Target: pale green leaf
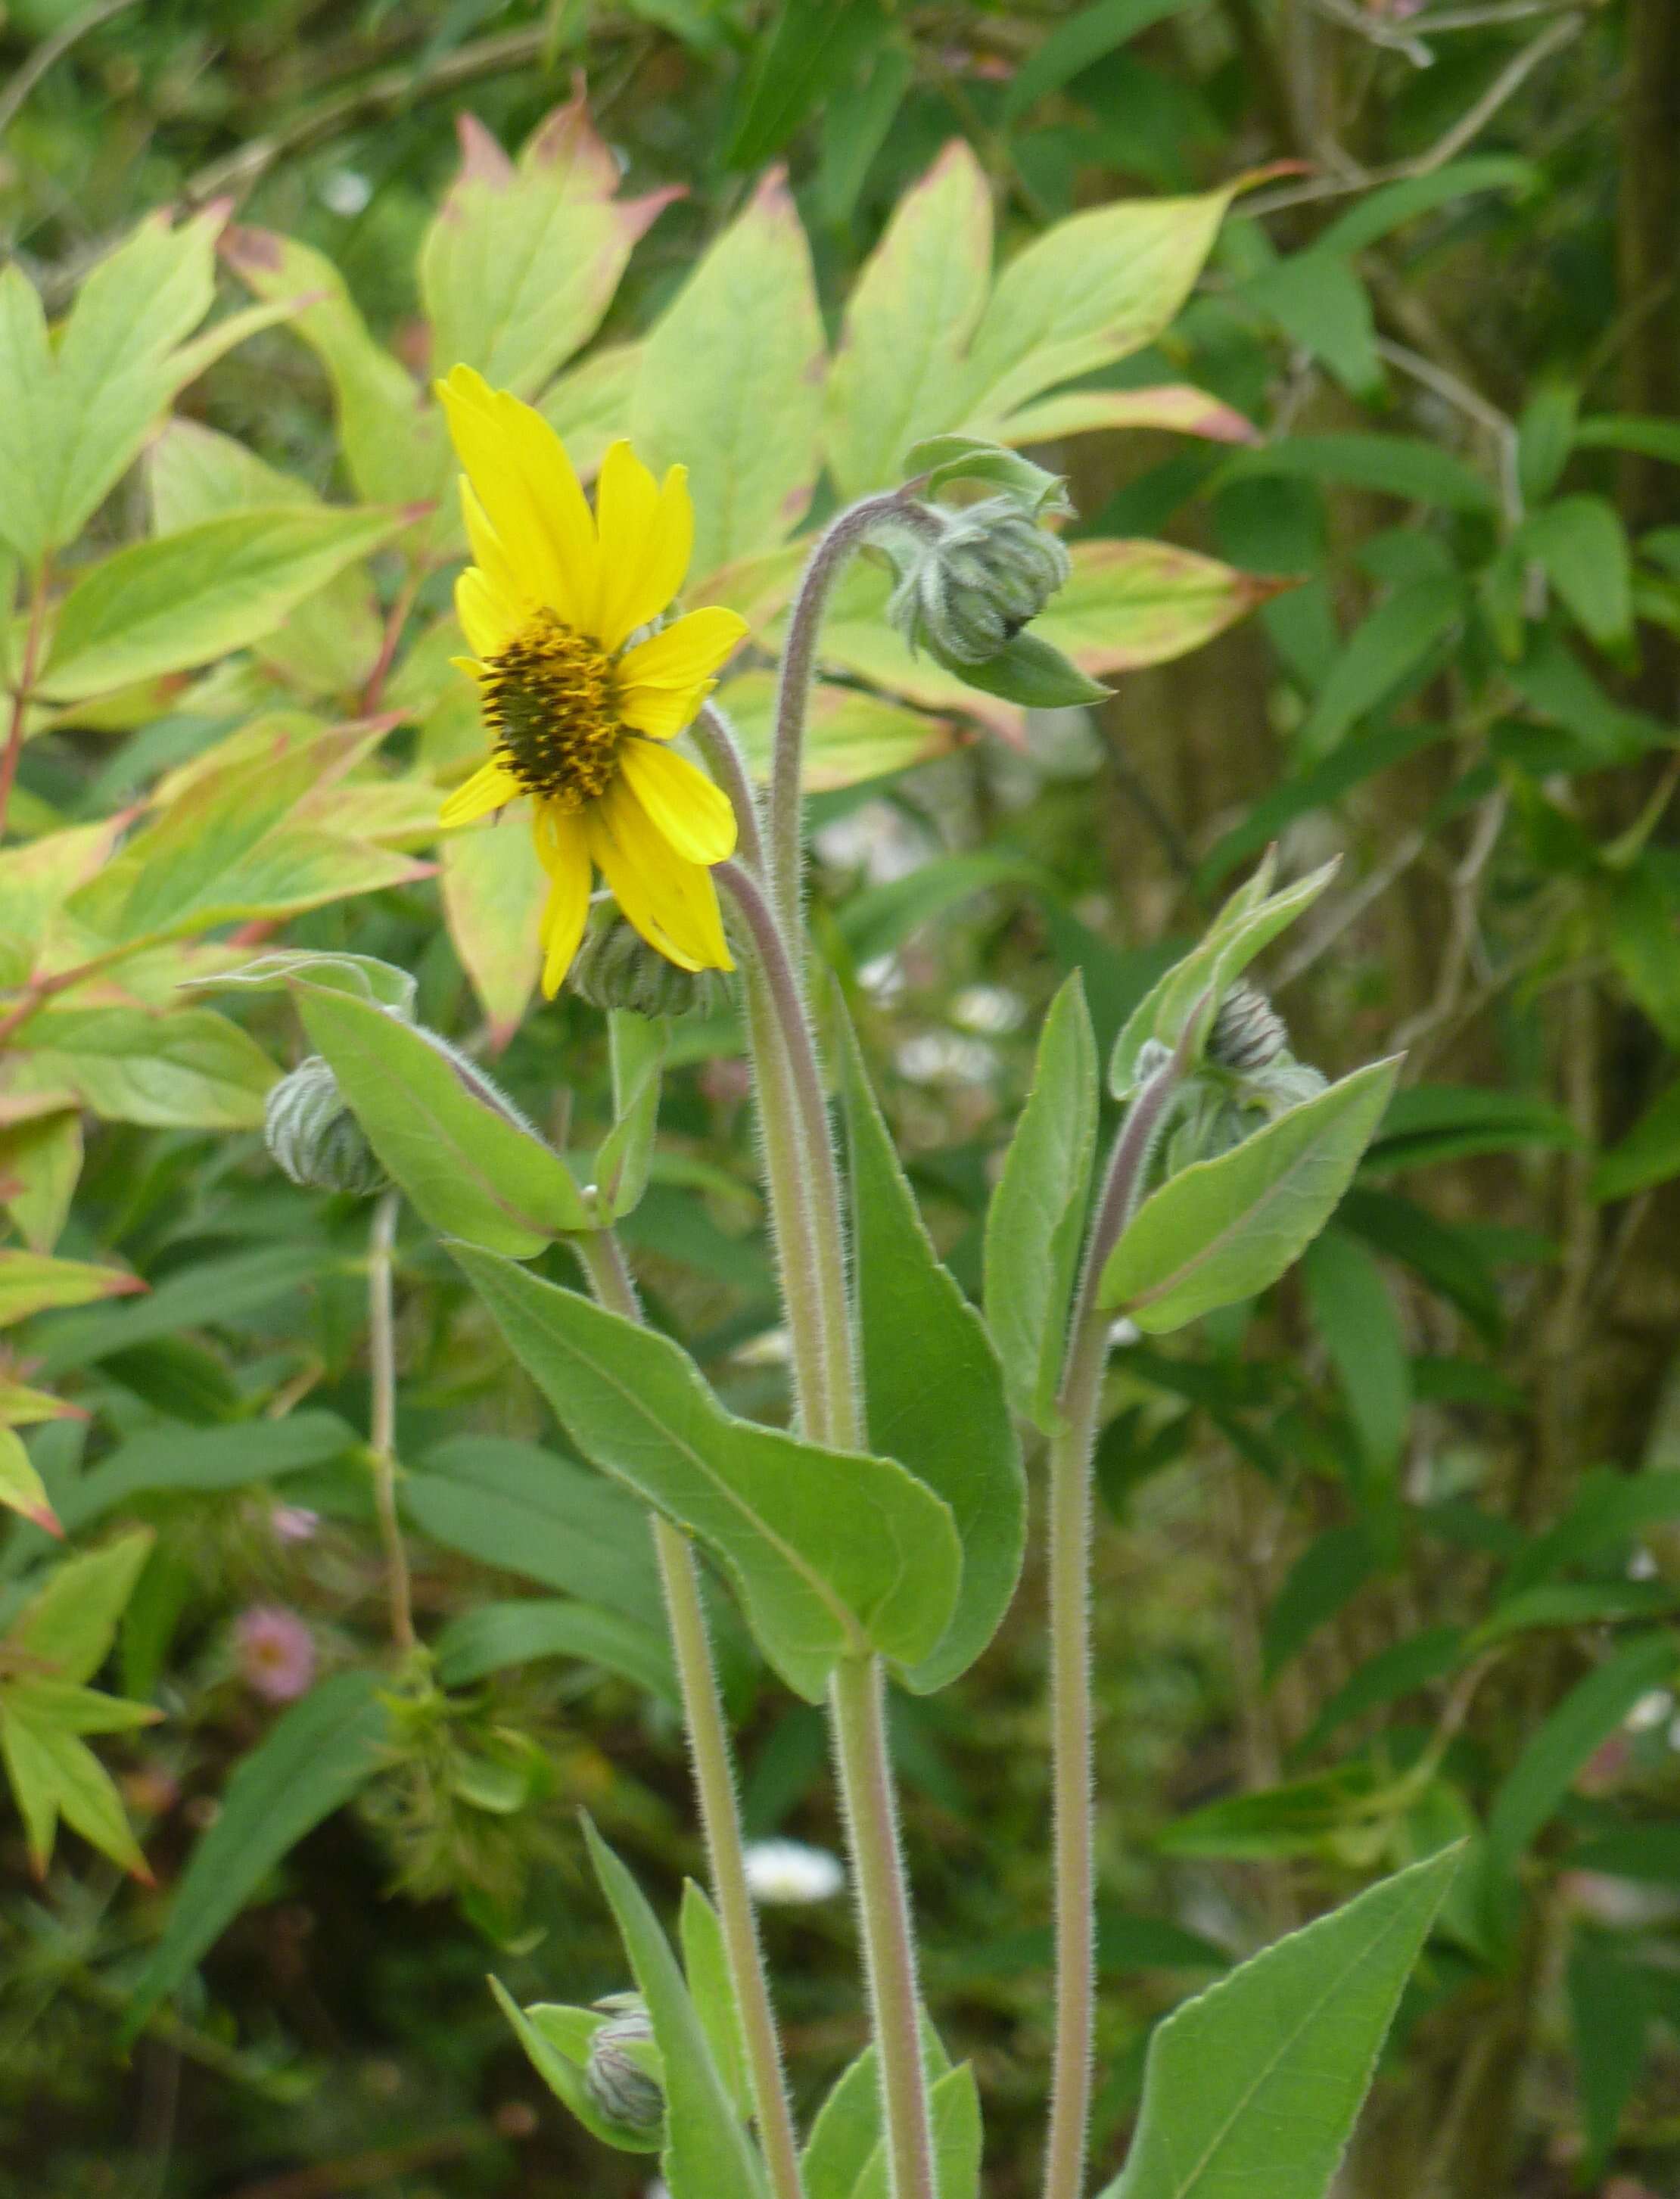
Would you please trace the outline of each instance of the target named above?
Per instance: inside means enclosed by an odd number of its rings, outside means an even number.
[[[0,1328],[47,1309],[87,1304],[93,1300],[138,1291],[145,1287],[136,1276],[124,1270],[94,1264],[55,1259],[35,1251],[0,1247]]]
[[[972,150],[959,137],[949,143],[928,174],[906,193],[852,289],[828,385],[825,434],[829,467],[843,497],[853,498],[902,480],[905,458],[912,445],[958,423],[965,400],[963,351],[983,311],[990,275],[992,221],[989,186]]]
[[[586,479],[596,472],[609,446],[628,434],[635,388],[641,369],[642,351],[639,343],[597,347],[555,381],[540,399],[538,408],[560,436],[580,475]]]
[[[1450,451],[1424,440],[1370,433],[1355,435],[1286,437],[1238,456],[1222,467],[1216,482],[1281,476],[1333,483],[1459,511],[1488,514],[1497,509],[1496,495],[1489,483]]]
[[[817,1701],[837,1659],[872,1650],[913,1665],[931,1653],[950,1620],[960,1573],[960,1546],[947,1505],[896,1464],[883,1458],[821,1449],[782,1432],[734,1419],[718,1404],[687,1356],[671,1341],[484,1252],[462,1245],[452,1250],[520,1360],[540,1385],[567,1433],[587,1457],[718,1552],[728,1567],[764,1651],[795,1691]]]
[[[613,1911],[662,2056],[667,2101],[667,2143],[661,2167],[672,2199],[715,2199],[726,2191],[732,2199],[763,2199],[767,2189],[762,2162],[732,2104],[676,1960],[650,1909],[625,1866],[610,1852],[586,1817],[583,1826],[592,1864]]]
[[[57,1815],[103,1854],[142,1881],[152,1883],[152,1875],[129,1826],[118,1791],[97,1759],[76,1735],[16,1694],[9,1692],[0,1710],[0,1747],[28,1830],[32,1863],[38,1875],[43,1875],[51,1851],[54,1817]]]
[[[388,539],[400,522],[383,510],[284,506],[229,513],[119,551],[79,575],[62,605],[40,685],[52,698],[73,699],[212,661],[260,639],[333,575]]]
[[[442,1053],[412,1026],[381,1008],[299,980],[295,987],[311,1042],[332,1066],[344,1096],[382,1163],[431,1226],[442,1233],[520,1257],[532,1257],[561,1234],[595,1227],[592,1216],[562,1159],[529,1128],[494,1103],[470,1068]]]
[[[1368,1065],[1281,1114],[1230,1152],[1183,1169],[1146,1199],[1121,1237],[1102,1274],[1100,1302],[1148,1332],[1167,1332],[1217,1308],[1254,1295],[1279,1279],[1322,1228],[1350,1182],[1389,1098],[1398,1068],[1398,1057]]]
[[[689,1991],[716,2068],[738,2115],[745,2120],[751,2113],[752,2094],[745,2033],[730,1967],[726,1940],[717,1913],[703,1892],[691,1881],[685,1881],[679,1923],[683,1963]]]
[[[1096,431],[1145,429],[1193,435],[1214,441],[1240,444],[1258,442],[1259,432],[1244,414],[1197,388],[1183,383],[1119,390],[1096,388],[1054,394],[1030,402],[996,425],[998,440],[1013,445],[1047,442]]]
[[[965,1671],[989,1643],[1009,1607],[1020,1572],[1026,1535],[1026,1489],[1000,1361],[984,1325],[935,1251],[872,1090],[855,1035],[837,998],[843,1086],[849,1131],[855,1285],[868,1439],[875,1450],[900,1461],[948,1504],[963,1548],[961,1588],[948,1627],[931,1654],[904,1672],[905,1683],[917,1693],[934,1692]]]
[[[101,1549],[70,1558],[55,1569],[20,1613],[7,1635],[7,1645],[50,1669],[47,1676],[78,1687],[94,1677],[109,1653],[118,1624],[151,1550],[155,1538],[149,1528],[128,1532]]]
[[[1406,1980],[1460,1861],[1460,1850],[1450,1848],[1373,1887],[1355,1900],[1269,1948],[1174,2013],[1151,2039],[1140,2119],[1126,2166],[1102,2199],[1323,2199],[1348,2140]]]
[[[1039,98],[1062,86],[1147,28],[1188,4],[1188,0],[1092,0],[1058,22],[1013,75],[1004,95],[1003,114],[1006,121],[1018,120]]]
[[[249,1129],[261,1125],[266,1094],[279,1075],[274,1065],[238,1025],[207,1010],[184,1008],[159,1014],[144,1009],[108,1008],[44,1010],[20,1031],[8,1067],[14,1089],[73,1093],[81,1103],[105,1119],[161,1128]]]
[[[652,1160],[668,1027],[663,1021],[622,1010],[609,1013],[608,1026],[615,1121],[596,1158],[594,1187],[606,1212],[615,1220],[635,1209],[645,1192]]]
[[[1567,610],[1590,639],[1601,646],[1613,646],[1626,640],[1632,624],[1632,569],[1628,538],[1614,506],[1604,498],[1578,493],[1560,499],[1531,516],[1518,533],[1513,547],[1540,564]]]
[[[0,1199],[32,1251],[50,1253],[63,1231],[83,1162],[83,1139],[79,1115],[72,1106],[60,1111],[47,1112],[0,1128]]]
[[[231,513],[289,505],[317,505],[319,500],[307,483],[267,464],[236,439],[193,420],[173,417],[153,440],[147,451],[144,470],[151,496],[154,534],[159,537]]]
[[[863,691],[819,682],[814,688],[802,757],[802,784],[808,793],[831,790],[891,774],[950,752],[958,742],[957,728],[949,719],[930,716]],[[747,671],[725,682],[715,699],[738,732],[750,767],[757,779],[767,780],[773,746],[775,675],[768,671]]]
[[[484,1010],[493,1051],[500,1051],[519,1026],[540,976],[543,952],[540,920],[547,884],[530,831],[521,817],[511,825],[446,835],[440,846],[440,882],[444,909],[452,942]]]
[[[755,170],[785,145],[818,102],[849,79],[886,34],[889,19],[879,0],[831,0],[815,9],[799,0],[785,0],[767,37],[759,44],[757,61],[723,156],[727,167]]]
[[[1084,540],[1071,544],[1072,573],[1032,626],[1031,633],[1065,652],[1082,671],[1099,676],[1168,661],[1196,649],[1276,593],[1275,585],[1194,552],[1160,542]]]
[[[983,2138],[980,2099],[971,2066],[965,2062],[937,2079],[930,2089],[928,2106],[932,2134],[937,2199],[978,2199]],[[849,2199],[891,2199],[893,2180],[884,2138],[878,2142],[851,2190]]]
[[[557,1657],[569,1658],[627,1678],[675,1709],[682,1707],[666,1638],[651,1628],[622,1614],[580,1601],[528,1599],[482,1605],[452,1618],[433,1644],[440,1682],[448,1689],[464,1687],[492,1672]]]
[[[1306,1249],[1303,1270],[1309,1302],[1345,1394],[1368,1468],[1380,1473],[1389,1472],[1398,1460],[1409,1424],[1412,1401],[1411,1367],[1405,1340],[1392,1300],[1378,1264],[1350,1234],[1330,1228]]]
[[[62,1531],[40,1478],[21,1439],[15,1434],[13,1424],[0,1425],[0,1506],[15,1512],[50,1533],[59,1535]]]
[[[698,592],[713,569],[781,543],[804,513],[817,476],[825,347],[808,247],[785,180],[773,172],[761,183],[744,211],[710,248],[644,345],[630,425],[638,451],[656,471],[678,462],[687,465],[697,516],[690,586]]]

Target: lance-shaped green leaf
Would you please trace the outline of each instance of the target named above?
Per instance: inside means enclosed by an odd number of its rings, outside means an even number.
[[[1374,1887],[1358,1899],[1269,1948],[1179,2009],[1155,2032],[1149,2050],[1140,2119],[1125,2167],[1101,2199],[1323,2199],[1350,2133],[1404,1985],[1461,1858],[1452,1847]]]
[[[300,982],[294,987],[311,1043],[330,1064],[347,1102],[388,1172],[434,1228],[516,1257],[533,1257],[561,1234],[591,1228],[595,1222],[562,1158],[491,1095],[491,1088],[469,1065],[441,1052],[415,1028],[382,1008]]]
[[[784,176],[773,170],[764,178],[743,213],[709,250],[646,340],[640,363],[630,423],[638,447],[656,470],[673,462],[687,464],[697,515],[691,587],[716,568],[773,546],[791,533],[806,507],[820,465],[819,438],[825,347],[809,249]]]
[[[0,1699],[0,1753],[25,1826],[32,1865],[37,1877],[44,1876],[50,1858],[59,1817],[97,1849],[145,1884],[153,1877],[126,1820],[120,1794],[102,1765],[70,1726],[54,1713],[39,1690],[8,1689]]]
[[[140,1279],[125,1271],[90,1263],[60,1260],[32,1251],[0,1247],[0,1328],[44,1310],[85,1304],[103,1298],[142,1291],[146,1287]]]
[[[154,1536],[149,1529],[131,1531],[99,1550],[77,1556],[59,1566],[25,1607],[6,1636],[8,1648],[24,1653],[38,1670],[58,1683],[79,1686],[91,1679],[109,1654],[119,1621],[153,1547]]]
[[[616,1219],[638,1205],[645,1190],[651,1163],[668,1028],[664,1021],[620,1010],[610,1012],[608,1022],[615,1122],[599,1151],[595,1165],[595,1188],[607,1214]]]
[[[983,2138],[980,2097],[971,2066],[965,2062],[936,2079],[930,2088],[928,2103],[933,2144],[936,2199],[978,2199]],[[849,2199],[892,2199],[891,2168],[884,2138],[878,2142],[849,2194]]]
[[[1110,1088],[1117,1098],[1126,1098],[1135,1081],[1138,1052],[1150,1041],[1176,1047],[1193,1012],[1202,1025],[1189,1060],[1191,1067],[1199,1059],[1208,1030],[1226,993],[1263,948],[1317,899],[1336,872],[1335,860],[1275,894],[1269,890],[1275,873],[1275,850],[1270,850],[1252,875],[1222,906],[1196,948],[1166,971],[1132,1012],[1118,1037],[1109,1066]]]
[[[419,280],[440,370],[458,361],[476,369],[493,384],[529,400],[595,331],[616,289],[632,248],[676,190],[666,190],[632,201],[616,198],[621,171],[611,150],[593,131],[582,95],[548,114],[513,162],[475,116],[457,116],[464,162],[422,244]]]
[[[131,2041],[158,2001],[178,1987],[289,1851],[312,1829],[354,1795],[379,1770],[390,1724],[379,1673],[347,1670],[329,1677],[289,1708],[231,1775],[221,1799],[221,1810],[198,1842],[175,1891],[162,1935],[135,1984],[122,2035]]]
[[[767,2189],[763,2165],[733,2108],[674,1956],[647,1902],[622,1863],[608,1849],[586,1817],[583,1827],[595,1871],[614,1914],[662,2058],[667,2104],[667,2144],[661,2167],[672,2199],[763,2199]]]
[[[1289,1268],[1325,1224],[1350,1182],[1391,1092],[1400,1059],[1395,1056],[1356,1072],[1285,1112],[1228,1152],[1181,1169],[1143,1203],[1108,1260],[1100,1281],[1100,1304],[1149,1332],[1162,1333],[1267,1288]]]
[[[50,1503],[47,1492],[24,1444],[11,1425],[0,1425],[0,1507],[10,1509],[54,1536],[61,1537],[63,1531]]]
[[[966,1669],[990,1641],[1008,1607],[1019,1575],[1026,1530],[1025,1484],[999,1358],[981,1319],[937,1257],[876,1103],[850,1023],[837,1000],[850,1157],[856,1289],[868,1436],[875,1449],[899,1461],[948,1503],[963,1548],[961,1590],[948,1628],[932,1655],[905,1671],[906,1683],[917,1692],[932,1692]]]
[[[489,1980],[491,1991],[537,2074],[585,2128],[604,2143],[621,2151],[657,2153],[665,2143],[662,2126],[646,2129],[619,2122],[600,2111],[584,2081],[591,2038],[610,2019],[601,2011],[540,2003],[523,2010],[493,1976]]]
[[[951,1620],[961,1571],[961,1546],[947,1504],[892,1460],[825,1449],[727,1414],[675,1343],[487,1253],[458,1245],[455,1256],[579,1450],[720,1554],[738,1589],[761,1647],[790,1686],[810,1700],[821,1700],[828,1676],[840,1658],[877,1651],[913,1667],[932,1652]]]
[[[1014,1410],[1044,1432],[1052,1432],[1095,1150],[1098,1105],[1095,1044],[1081,976],[1076,970],[1056,995],[1041,1034],[1031,1090],[1018,1123],[987,1214],[983,1298],[987,1321],[1000,1357]]]
[[[956,659],[930,645],[929,653],[965,685],[1026,709],[1051,709],[1082,706],[1104,700],[1113,691],[1088,677],[1069,656],[1039,633],[1030,630],[1018,633],[996,655],[978,662]]]
[[[715,2065],[738,2113],[744,2120],[752,2112],[751,2081],[744,2027],[729,1964],[727,1948],[720,1918],[706,1895],[692,1881],[685,1881],[678,1928],[688,1988]]]
[[[353,998],[383,1006],[405,1020],[412,1021],[417,984],[412,973],[375,958],[340,951],[300,948],[278,950],[237,967],[203,978],[186,981],[179,989],[184,991],[227,989],[285,991],[294,977],[300,977],[322,989],[342,991]]]
[[[882,2138],[882,2090],[877,2049],[872,2044],[853,2061],[836,2081],[814,2120],[800,2164],[807,2199],[849,2199],[872,2159]],[[950,2061],[934,2027],[924,2010],[921,2030],[925,2078],[930,2092],[951,2071]]]

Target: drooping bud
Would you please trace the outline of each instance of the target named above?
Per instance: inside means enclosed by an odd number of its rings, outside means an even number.
[[[1253,986],[1240,982],[1226,996],[1216,1012],[1208,1041],[1208,1055],[1217,1065],[1240,1075],[1251,1075],[1267,1067],[1286,1050],[1288,1035],[1286,1024],[1264,995]]]
[[[298,1186],[366,1198],[387,1188],[389,1179],[342,1096],[332,1069],[322,1056],[311,1056],[270,1089],[265,1106],[265,1133],[269,1152],[283,1172]]]
[[[650,945],[615,910],[603,910],[594,919],[568,975],[568,984],[584,999],[602,1010],[627,1010],[646,1018],[679,1017],[707,1006],[714,984],[709,972],[682,970]]]
[[[614,2011],[592,2037],[583,2082],[591,2101],[604,2117],[634,2129],[651,2130],[662,2121],[666,2105],[652,2026],[639,1995],[627,1993],[610,1996],[595,2005]]]
[[[891,545],[900,577],[888,606],[888,616],[913,651],[922,647],[959,663],[980,663],[995,656],[1045,606],[1069,577],[1071,564],[1065,546],[1008,496],[998,496],[958,510],[923,506],[940,523],[938,534],[902,535]]]

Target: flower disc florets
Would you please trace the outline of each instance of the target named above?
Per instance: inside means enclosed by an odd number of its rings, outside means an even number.
[[[889,617],[913,650],[920,646],[962,663],[978,663],[996,656],[1045,606],[1068,579],[1071,566],[1065,547],[1009,497],[1001,495],[953,512],[929,507],[942,524],[937,537],[916,536],[901,562],[899,582],[889,604]]]
[[[611,662],[598,645],[565,624],[553,611],[541,608],[526,627],[485,661],[481,683],[481,704],[497,757],[530,794],[541,796],[569,811],[603,794],[615,776],[621,732]]]

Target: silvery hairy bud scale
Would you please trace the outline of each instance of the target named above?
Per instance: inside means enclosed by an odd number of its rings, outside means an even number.
[[[321,1056],[310,1056],[271,1088],[265,1105],[265,1134],[270,1155],[292,1181],[302,1187],[367,1198],[386,1188],[389,1180],[342,1096],[332,1069]]]
[[[1216,1013],[1208,1041],[1207,1052],[1213,1062],[1238,1074],[1251,1075],[1269,1066],[1286,1050],[1288,1030],[1263,993],[1245,983],[1239,983],[1226,996]]]
[[[926,505],[922,509],[939,523],[937,535],[918,534],[894,549],[901,575],[888,607],[888,616],[913,651],[919,647],[959,663],[980,663],[997,656],[1047,604],[1068,578],[1071,564],[1065,546],[1008,496],[999,496],[954,510]]]
[[[567,983],[581,997],[603,1011],[627,1010],[646,1018],[679,1017],[707,1005],[713,984],[708,973],[683,970],[650,946],[616,912],[603,911],[592,923],[568,975]]]
[[[591,2101],[604,2117],[633,2129],[650,2130],[660,2125],[665,2112],[664,2090],[658,2078],[645,2064],[655,2058],[653,2027],[639,1996],[627,1993],[612,1996],[596,2005],[614,2010],[591,2039],[583,2082]]]

